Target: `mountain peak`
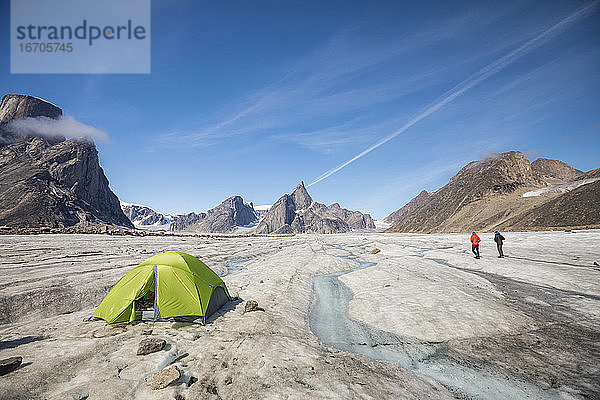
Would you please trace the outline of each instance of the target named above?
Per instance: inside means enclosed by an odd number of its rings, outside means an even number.
[[[297,209],[304,209],[309,208],[313,201],[311,197],[305,187],[303,181],[301,181],[294,190],[291,195],[293,199]]]
[[[547,191],[544,196],[523,196],[534,188],[547,188],[547,181],[572,181],[586,177],[595,177],[589,173],[585,174],[567,164],[557,160],[539,159],[530,164],[525,155],[517,150],[489,156],[479,161],[473,161],[463,168],[443,187],[429,194],[423,192],[402,208],[386,217],[386,221],[395,224],[388,230],[395,232],[447,232],[492,231],[499,228],[506,229],[515,229],[578,226],[594,225],[598,223],[597,207],[593,206],[597,198],[596,187],[590,184],[574,190],[568,195],[557,192]]]
[[[62,110],[58,107],[42,99],[28,95],[12,94],[8,94],[3,96],[0,102],[0,145],[10,144],[21,139],[28,139],[32,135],[25,135],[20,132],[10,125],[12,121],[28,118],[36,118],[43,117],[53,119],[59,119],[62,115]],[[58,137],[51,140],[47,136],[45,140],[52,144],[64,141],[65,137]]]
[[[62,115],[62,110],[58,107],[51,103],[39,98],[27,95],[12,94],[8,94],[3,96],[0,102],[0,123],[5,123],[13,120],[27,118],[48,117],[46,118],[59,119]]]
[[[574,168],[570,165],[562,161],[542,158],[539,158],[531,163],[533,170],[539,173],[544,179],[563,181],[571,181],[584,176],[583,172]]]

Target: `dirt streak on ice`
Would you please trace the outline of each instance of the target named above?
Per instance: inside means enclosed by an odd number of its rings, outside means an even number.
[[[377,360],[394,362],[403,367],[434,378],[462,397],[482,399],[565,399],[565,394],[554,390],[544,391],[532,384],[516,378],[483,370],[471,368],[463,365],[436,360],[436,354],[443,344],[421,341],[414,338],[405,337],[377,329],[348,316],[347,310],[354,293],[339,278],[346,275],[375,266],[377,263],[358,260],[351,252],[340,255],[339,251],[347,251],[340,245],[334,247],[336,254],[334,256],[351,260],[357,263],[357,267],[332,273],[313,276],[313,286],[316,296],[316,301],[310,315],[310,329],[326,345],[348,352],[360,354]],[[363,275],[370,273],[364,270]],[[321,251],[327,255],[326,250]]]

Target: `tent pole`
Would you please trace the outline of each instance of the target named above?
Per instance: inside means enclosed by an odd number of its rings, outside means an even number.
[[[154,311],[153,320],[157,322],[160,318],[160,314],[158,306],[158,292],[157,288],[158,284],[157,273],[157,267],[158,266],[154,265],[153,270],[155,282],[154,294]]]

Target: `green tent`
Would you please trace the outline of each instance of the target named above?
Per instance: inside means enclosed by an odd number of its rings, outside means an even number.
[[[146,260],[124,275],[113,287],[103,300],[93,315],[91,319],[102,319],[111,324],[126,323],[142,319],[142,313],[152,311],[152,320],[158,320],[172,318],[191,320],[202,318],[203,322],[229,300],[229,294],[223,280],[200,260],[188,254],[180,252],[166,252],[154,256]]]

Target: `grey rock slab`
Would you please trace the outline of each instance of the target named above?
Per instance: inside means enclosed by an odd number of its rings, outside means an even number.
[[[18,356],[14,357],[11,357],[6,359],[0,360],[0,376],[5,375],[17,369],[22,363],[22,357]]]
[[[160,351],[164,348],[166,344],[166,340],[150,337],[141,340],[136,354],[139,355],[144,355]]]
[[[178,380],[181,376],[181,372],[177,366],[173,365],[158,372],[153,375],[149,384],[150,388],[153,390],[163,389],[172,383]]]

